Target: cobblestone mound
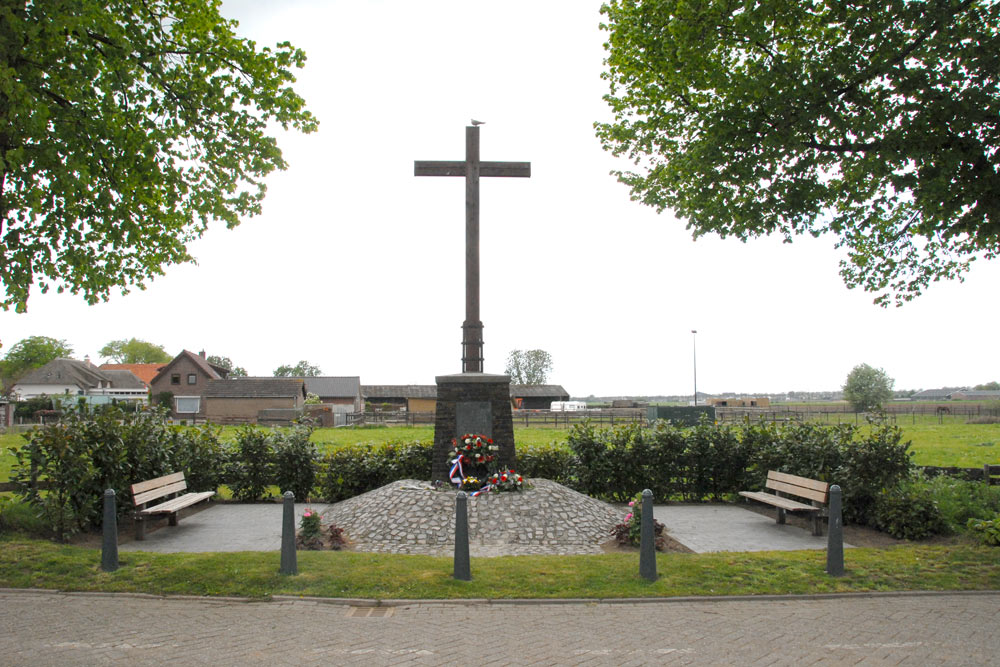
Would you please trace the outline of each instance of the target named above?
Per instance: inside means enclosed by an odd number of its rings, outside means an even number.
[[[474,557],[511,555],[589,554],[602,552],[601,545],[611,540],[611,528],[622,520],[622,513],[610,505],[581,494],[555,482],[544,479],[529,479],[532,488],[520,492],[486,493],[468,500],[470,555]],[[355,550],[408,554],[449,555],[454,554],[455,493],[453,489],[434,490],[428,483],[415,480],[402,480],[333,505],[323,512],[324,523],[333,523],[344,529]]]

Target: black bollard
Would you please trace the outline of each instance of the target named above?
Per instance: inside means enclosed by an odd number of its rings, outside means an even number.
[[[462,490],[457,493],[456,506],[454,565],[453,578],[467,582],[471,580],[471,571],[469,545],[468,516],[467,509],[467,496]]]
[[[102,571],[111,572],[119,568],[116,505],[116,495],[114,489],[107,489],[104,494],[102,559],[101,566]]]
[[[640,576],[650,581],[655,581],[657,577],[656,567],[653,507],[653,493],[647,489],[642,492],[641,509],[640,557],[639,570]]]
[[[826,572],[832,576],[841,576],[845,575],[844,562],[843,529],[842,518],[842,492],[839,485],[832,485],[829,490],[829,522]]]
[[[291,491],[286,491],[283,495],[283,516],[280,573],[287,575],[297,575],[297,562],[295,520],[294,495]]]

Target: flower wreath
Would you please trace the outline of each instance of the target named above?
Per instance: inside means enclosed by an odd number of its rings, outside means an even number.
[[[494,444],[492,439],[480,434],[465,434],[460,438],[452,439],[453,449],[452,453],[454,457],[463,457],[465,463],[475,465],[484,465],[493,461],[499,448]]]

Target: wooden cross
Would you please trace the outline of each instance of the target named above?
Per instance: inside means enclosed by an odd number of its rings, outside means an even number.
[[[530,162],[497,162],[479,161],[479,126],[466,126],[466,159],[462,161],[414,161],[415,176],[464,176],[466,180],[466,316],[463,326],[463,342],[462,373],[483,373],[483,344],[482,333],[483,325],[480,319],[479,276],[479,177],[530,177]]]

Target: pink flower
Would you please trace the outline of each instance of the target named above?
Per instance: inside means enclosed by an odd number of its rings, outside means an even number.
[[[634,499],[632,502],[631,500],[628,504],[629,507],[633,507],[635,503]]]
[[[632,519],[633,515],[631,512],[626,515],[624,520],[626,523]]]

